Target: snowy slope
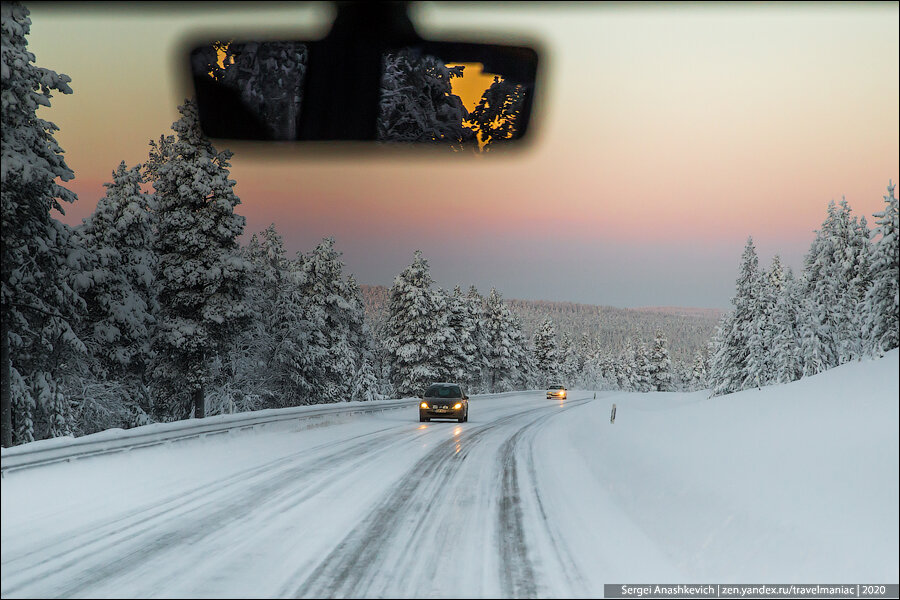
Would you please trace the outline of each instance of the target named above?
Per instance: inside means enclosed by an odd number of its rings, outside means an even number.
[[[703,394],[620,394],[575,392],[562,403],[532,392],[471,399],[470,423],[418,423],[413,408],[310,423],[290,423],[8,473],[3,479],[0,590],[3,597],[499,597],[600,597],[603,583],[702,582],[895,583],[898,577],[898,351],[879,360],[850,364],[792,384],[709,399]],[[611,403],[617,403],[616,423],[608,423]]]
[[[623,394],[608,400],[617,404],[616,424],[610,426],[607,402],[562,415],[548,427],[537,451],[552,468],[543,473],[542,488],[563,489],[592,500],[564,499],[560,511],[587,526],[577,552],[590,552],[596,538],[604,539],[602,558],[611,565],[598,564],[596,581],[660,581],[671,566],[683,575],[678,580],[701,582],[846,582],[867,580],[898,581],[898,350],[894,350],[878,361],[848,364],[797,382],[708,399],[705,394]],[[563,464],[569,468],[562,473],[554,472]]]

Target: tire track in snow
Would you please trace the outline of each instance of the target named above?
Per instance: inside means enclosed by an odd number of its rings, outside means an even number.
[[[521,477],[518,467],[518,450],[524,439],[533,440],[537,426],[547,423],[544,418],[528,422],[501,445],[498,460],[500,472],[501,492],[497,518],[498,549],[501,561],[507,568],[501,572],[501,582],[504,596],[519,598],[538,598],[538,584],[533,561],[529,554],[519,481]],[[591,398],[572,401],[560,409],[555,409],[554,415],[589,402]],[[549,526],[546,514],[540,501],[539,491],[532,485],[529,487],[536,498],[541,511],[545,527]],[[533,450],[529,446],[528,453],[528,472],[533,485]]]
[[[71,551],[98,541],[94,538],[109,536],[127,532],[152,519],[169,512],[177,505],[196,500],[226,489],[234,485],[244,483],[249,479],[265,475],[284,465],[288,465],[315,452],[373,436],[388,437],[383,434],[393,428],[386,428],[334,442],[330,442],[308,449],[289,454],[261,464],[246,468],[219,480],[202,484],[163,498],[150,505],[145,506],[123,513],[108,521],[90,524],[42,542],[40,546],[30,549],[2,562],[3,568],[15,568],[15,564],[24,561],[32,556],[44,554],[54,549],[64,549],[47,557],[39,563],[29,566],[34,568],[44,562],[56,559]]]
[[[399,532],[414,531],[414,539],[405,540],[402,552],[403,560],[394,561],[388,572],[416,560],[427,560],[423,546],[435,547],[434,540],[425,540],[422,533],[426,524],[435,520],[434,513],[445,508],[440,500],[472,450],[490,435],[516,420],[531,417],[510,439],[518,439],[523,431],[545,421],[545,411],[559,412],[559,408],[554,405],[523,413],[516,413],[498,418],[490,423],[439,444],[419,460],[398,483],[396,489],[387,495],[362,521],[362,525],[349,534],[314,568],[303,567],[295,574],[294,581],[303,579],[303,583],[285,586],[278,595],[290,597],[378,597],[389,590],[373,590],[375,580],[385,571],[386,554],[385,549],[395,542]],[[514,575],[501,574],[505,595],[510,597],[535,596],[537,588],[528,557],[521,509],[516,512],[518,499],[509,487],[509,501],[505,510],[501,505],[498,523],[501,541],[499,550],[503,566],[513,565]],[[502,472],[508,486],[516,486],[517,476],[514,466],[508,476],[505,468]],[[500,456],[505,458],[516,447],[507,440]],[[572,402],[571,407],[584,404],[587,400]],[[458,441],[462,444],[460,452],[453,452]],[[514,588],[519,593],[509,593]]]
[[[38,583],[46,584],[73,569],[79,569],[55,586],[53,592],[39,594],[61,597],[76,595],[107,580],[128,572],[131,568],[152,559],[154,555],[183,546],[196,544],[224,527],[269,504],[277,503],[286,497],[300,503],[317,491],[318,487],[305,489],[306,494],[294,495],[294,488],[303,483],[303,479],[316,472],[334,470],[321,485],[342,476],[343,471],[359,468],[358,463],[376,459],[381,453],[389,451],[394,444],[405,442],[406,438],[391,440],[396,435],[395,426],[349,438],[356,443],[323,457],[309,449],[245,470],[214,483],[193,488],[186,503],[183,494],[170,497],[161,508],[157,505],[134,511],[107,524],[80,531],[74,544],[64,542],[70,535],[56,539],[66,548],[32,565],[16,567],[22,556],[6,561],[3,570],[18,568],[13,577],[4,577],[3,597]],[[205,508],[208,497],[221,498],[227,489],[242,486],[236,495],[228,496],[229,502],[197,517],[196,513]],[[346,445],[348,440],[320,445],[318,449]],[[89,556],[95,564],[89,567],[85,563],[85,552],[90,552]],[[256,484],[248,485],[247,479],[261,479]],[[129,520],[146,512],[136,521]]]

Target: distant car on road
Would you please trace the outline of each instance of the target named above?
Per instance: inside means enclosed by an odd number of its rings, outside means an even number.
[[[567,390],[564,386],[558,385],[553,385],[548,387],[546,395],[547,399],[555,398],[564,399],[567,397]]]
[[[463,387],[456,383],[434,383],[428,387],[419,404],[419,422],[429,422],[432,418],[449,419],[455,419],[460,423],[468,421],[468,398]]]

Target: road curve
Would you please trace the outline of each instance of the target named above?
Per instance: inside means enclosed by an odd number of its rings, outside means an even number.
[[[66,483],[48,483],[48,478],[85,482],[69,499],[34,508],[34,525],[3,526],[1,596],[5,597],[566,597],[599,595],[586,584],[584,561],[573,555],[558,521],[536,471],[535,441],[557,416],[595,401],[591,391],[558,402],[536,392],[472,399],[469,423],[441,422],[419,424],[414,412],[404,410],[337,420],[314,428],[238,434],[130,453],[128,457],[99,457],[7,476],[3,483],[4,523],[9,515],[33,509],[21,500],[27,488],[65,495]]]

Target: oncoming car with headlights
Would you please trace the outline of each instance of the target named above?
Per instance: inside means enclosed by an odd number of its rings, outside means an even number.
[[[548,400],[552,398],[565,399],[567,396],[567,390],[564,386],[558,385],[552,385],[548,387],[546,396]]]
[[[419,404],[419,422],[429,422],[432,418],[449,419],[455,419],[460,423],[468,421],[468,398],[463,387],[456,383],[434,383],[428,387]]]

